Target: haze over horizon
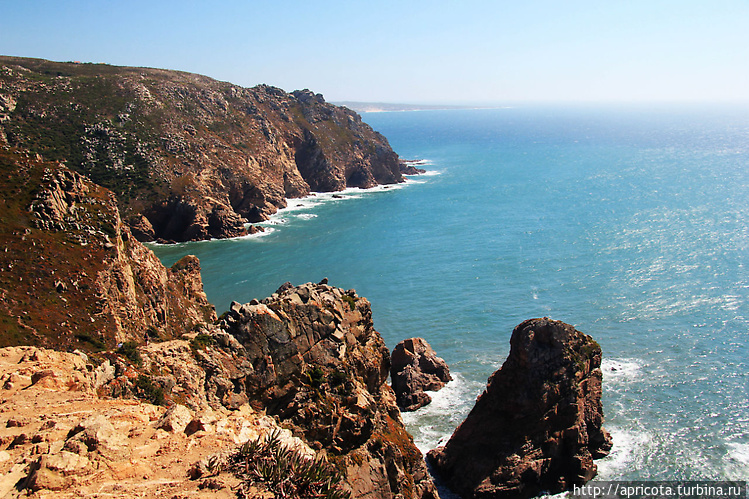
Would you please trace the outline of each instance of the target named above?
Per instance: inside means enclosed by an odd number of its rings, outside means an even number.
[[[739,0],[720,0],[715,2],[666,0],[615,2],[533,0],[521,3],[481,1],[344,2],[340,1],[260,3],[229,0],[211,3],[137,0],[125,3],[112,2],[31,0],[22,2],[4,1],[0,22],[0,51],[3,55],[162,68],[194,72],[247,87],[264,83],[288,90],[307,88],[324,95],[326,100],[423,104],[494,104],[524,102],[749,102],[749,3]]]

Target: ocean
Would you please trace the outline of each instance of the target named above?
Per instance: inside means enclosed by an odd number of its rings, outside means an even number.
[[[338,198],[326,193],[295,201],[265,224],[264,234],[239,239],[151,246],[167,266],[188,253],[201,259],[205,289],[220,315],[233,302],[266,297],[287,280],[295,285],[328,277],[332,285],[355,290],[371,301],[375,326],[391,349],[402,339],[421,335],[448,363],[455,380],[436,393],[431,405],[403,417],[423,452],[439,445],[465,417],[490,376],[507,358],[511,330],[524,319],[546,316],[572,324],[598,341],[603,349],[605,427],[613,434],[612,454],[597,462],[601,480],[749,479],[749,219],[749,107],[585,106],[529,105],[498,109],[364,113],[363,119],[386,136],[402,158],[422,160],[427,175],[413,176],[404,184],[367,190],[349,189]]]

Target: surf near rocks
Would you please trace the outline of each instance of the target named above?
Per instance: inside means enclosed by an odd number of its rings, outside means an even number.
[[[607,455],[612,445],[611,437],[602,426],[603,416],[601,401],[601,348],[591,337],[562,322],[544,318],[525,321],[516,327],[511,338],[511,351],[503,366],[490,377],[486,389],[467,418],[455,431],[446,445],[429,452],[429,460],[451,489],[464,497],[531,497],[543,492],[558,493],[584,483],[596,476],[596,466],[592,460]]]

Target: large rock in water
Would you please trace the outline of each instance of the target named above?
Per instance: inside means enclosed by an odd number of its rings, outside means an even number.
[[[401,341],[394,349],[391,358],[391,381],[398,405],[403,411],[412,411],[430,403],[432,398],[425,391],[436,391],[440,389],[448,382],[452,380],[447,364],[442,358],[438,357],[429,344],[422,338],[411,338]]]
[[[511,351],[503,366],[490,377],[487,387],[466,419],[456,430],[445,446],[430,451],[429,458],[450,488],[465,498],[531,497],[543,492],[558,493],[584,483],[596,476],[597,467],[592,460],[607,455],[612,444],[610,435],[602,428],[603,416],[601,401],[602,385],[601,348],[591,337],[562,322],[544,318],[525,321],[516,327],[511,336]]]

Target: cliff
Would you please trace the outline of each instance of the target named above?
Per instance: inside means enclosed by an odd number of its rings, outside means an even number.
[[[373,326],[368,300],[325,283],[286,287],[261,302],[234,306],[219,322],[203,291],[198,259],[187,255],[168,270],[137,238],[178,240],[241,235],[246,221],[262,220],[290,198],[310,192],[401,181],[399,160],[384,140],[349,110],[332,106],[310,91],[288,93],[266,86],[246,89],[195,75],[166,71],[0,58],[0,238],[0,347],[0,382],[3,392],[0,449],[0,495],[33,492],[73,497],[101,492],[124,497],[184,494],[205,497],[266,497],[275,489],[308,491],[311,497],[332,484],[329,497],[438,498],[422,456],[403,426],[392,390],[386,385],[390,354]],[[275,485],[265,477],[256,484],[259,472],[281,479]],[[256,473],[247,466],[263,461]],[[302,475],[285,468],[291,462]]]
[[[113,193],[60,164],[44,161],[35,155],[5,147],[0,152],[0,204],[0,236],[3,242],[0,263],[0,345],[36,345],[54,348],[92,350],[107,348],[128,340],[142,341],[147,332],[151,337],[166,339],[178,337],[196,325],[215,319],[215,312],[203,293],[199,262],[193,257],[186,257],[169,269],[165,268],[153,253],[132,237],[128,228],[123,222]]]
[[[114,352],[66,353],[28,347],[0,348],[0,389],[3,395],[2,411],[7,417],[0,416],[0,467],[5,473],[0,490],[54,491],[57,497],[73,497],[104,491],[123,497],[160,496],[177,492],[205,497],[262,497],[276,485],[299,491],[305,475],[272,478],[273,473],[295,473],[287,464],[290,453],[276,447],[258,473],[270,473],[265,479],[245,470],[257,457],[257,446],[281,436],[283,445],[300,453],[294,470],[307,463],[322,469],[339,495],[325,497],[384,498],[439,498],[422,457],[403,425],[392,391],[386,382],[389,365],[389,352],[372,324],[369,302],[355,293],[323,284],[284,287],[270,298],[243,305],[235,304],[217,325],[205,325],[179,339],[151,343]],[[293,497],[321,497],[301,494]]]
[[[573,326],[544,318],[525,321],[515,328],[511,337],[511,350],[503,366],[490,377],[486,388],[465,420],[455,431],[445,446],[429,452],[428,457],[450,488],[465,498],[532,497],[542,492],[559,493],[585,483],[597,474],[593,460],[607,455],[612,445],[611,438],[603,428],[603,412],[601,402],[601,348],[591,337],[576,330]]]
[[[296,286],[286,284],[269,298],[242,305],[235,303],[223,321],[223,329],[244,346],[244,362],[227,385],[234,388],[230,402],[244,396],[273,414],[314,448],[322,451],[345,472],[347,483],[354,497],[396,498],[401,497],[438,498],[422,456],[404,427],[392,390],[386,383],[390,366],[389,351],[373,326],[369,301],[354,292],[329,286],[325,280],[321,283]]]
[[[365,124],[356,112],[326,103],[321,95],[305,90],[290,93],[264,85],[248,89],[199,75],[173,71],[92,64],[59,63],[35,59],[0,57],[0,141],[64,165],[116,193],[118,207],[138,240],[180,241],[230,237],[245,234],[245,223],[262,221],[286,203],[285,199],[303,196],[312,191],[334,191],[349,187],[366,187],[403,181],[398,158],[384,137]]]
[[[1,381],[7,391],[0,412],[27,416],[27,423],[5,422],[12,430],[2,445],[11,487],[87,494],[93,489],[75,488],[95,482],[108,489],[122,477],[133,480],[155,462],[166,463],[164,455],[179,456],[179,448],[199,461],[220,449],[230,453],[249,436],[262,437],[283,422],[311,452],[343,474],[343,489],[358,497],[437,497],[422,456],[403,427],[393,394],[386,382],[390,354],[373,326],[368,300],[324,284],[282,287],[278,294],[260,302],[234,306],[219,322],[202,289],[199,261],[188,255],[167,270],[144,244],[134,239],[123,222],[113,193],[62,165],[4,145],[0,151],[1,193],[0,232],[4,245],[0,255],[0,345],[39,345],[63,352],[16,346],[4,351],[9,363]],[[177,416],[163,412],[162,403],[178,409],[181,429],[166,436],[159,429]],[[198,485],[182,484],[188,477],[171,475],[171,480],[190,491]],[[122,497],[137,495],[134,483],[120,489]],[[254,425],[264,420],[264,431],[241,431]],[[229,437],[219,428],[240,427]],[[260,410],[279,419],[259,419]],[[95,443],[101,432],[111,443]],[[145,416],[124,426],[137,412]],[[173,473],[196,464],[183,462]],[[145,447],[153,460],[140,458]],[[228,467],[228,483],[237,483]],[[47,419],[60,426],[43,427]],[[74,356],[63,351],[87,351]],[[100,467],[112,471],[99,476]],[[155,473],[163,479],[170,472]]]

